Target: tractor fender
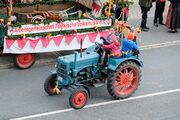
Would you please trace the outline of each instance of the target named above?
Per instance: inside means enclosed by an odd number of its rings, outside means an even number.
[[[87,86],[83,84],[76,84],[74,85],[82,87],[87,90],[89,96],[90,98],[90,91],[88,87],[89,86]]]
[[[138,58],[134,57],[128,57],[130,58],[126,58],[114,59],[109,59],[108,64],[109,62],[108,69],[109,69],[113,71],[116,71],[117,67],[123,63],[129,61],[135,62],[137,64],[141,67],[143,66],[143,63],[140,58],[136,57]]]

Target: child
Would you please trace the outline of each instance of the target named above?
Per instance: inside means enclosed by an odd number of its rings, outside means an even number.
[[[122,51],[123,57],[131,57],[131,56],[139,54],[139,48],[136,42],[134,41],[132,40],[134,40],[134,36],[133,33],[129,33],[126,39],[125,37],[123,40],[122,47]]]
[[[103,64],[103,60],[105,64],[107,62],[105,62],[107,57],[111,56],[112,57],[118,58],[121,57],[120,45],[117,41],[116,39],[116,35],[114,34],[113,33],[110,37],[110,44],[109,45],[105,45],[101,46],[106,50],[104,51],[109,50],[110,50],[110,55],[106,55],[108,53],[104,52],[101,60],[101,64]],[[106,56],[105,61],[104,59],[105,55]]]

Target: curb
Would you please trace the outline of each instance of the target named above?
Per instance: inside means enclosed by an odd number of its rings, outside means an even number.
[[[37,53],[36,56],[37,57],[35,62],[33,66],[31,67],[35,66],[44,65],[51,65],[55,64],[55,63],[57,59],[57,57],[73,53],[73,51],[61,51],[59,52],[40,53]],[[13,54],[8,55],[0,56],[0,69],[6,69],[15,68],[14,64],[13,63]]]

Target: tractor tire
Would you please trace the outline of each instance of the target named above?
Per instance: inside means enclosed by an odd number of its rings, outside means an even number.
[[[111,71],[107,81],[107,89],[110,95],[115,99],[121,99],[126,98],[132,95],[135,91],[139,85],[141,80],[141,71],[140,66],[136,64],[137,63],[131,61],[127,61],[127,62],[122,63],[116,70],[115,72]]]
[[[50,74],[52,75],[48,76],[44,83],[44,88],[45,92],[49,95],[57,95],[61,93],[62,89],[61,86],[60,88],[56,82],[58,81],[56,80],[57,74]]]
[[[29,68],[35,63],[36,59],[36,54],[30,53],[28,54],[23,54],[15,55],[13,59],[14,64],[17,68],[22,69],[28,69]]]
[[[75,109],[79,109],[83,108],[86,104],[89,98],[89,95],[86,89],[82,87],[75,89],[72,93],[69,98],[69,103],[71,107]]]

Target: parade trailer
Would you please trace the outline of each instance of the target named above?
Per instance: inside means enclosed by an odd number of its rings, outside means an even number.
[[[79,49],[80,44],[80,40],[82,40],[83,44],[82,48],[84,49],[90,46],[96,42],[100,41],[99,37],[106,37],[109,32],[109,28],[112,27],[113,22],[112,11],[114,1],[112,0],[77,0],[35,0],[37,1],[31,0],[3,0],[0,4],[0,48],[2,55],[9,54],[14,54],[14,62],[15,66],[21,69],[25,69],[31,67],[34,63],[36,59],[36,54],[39,53],[74,50]]]

